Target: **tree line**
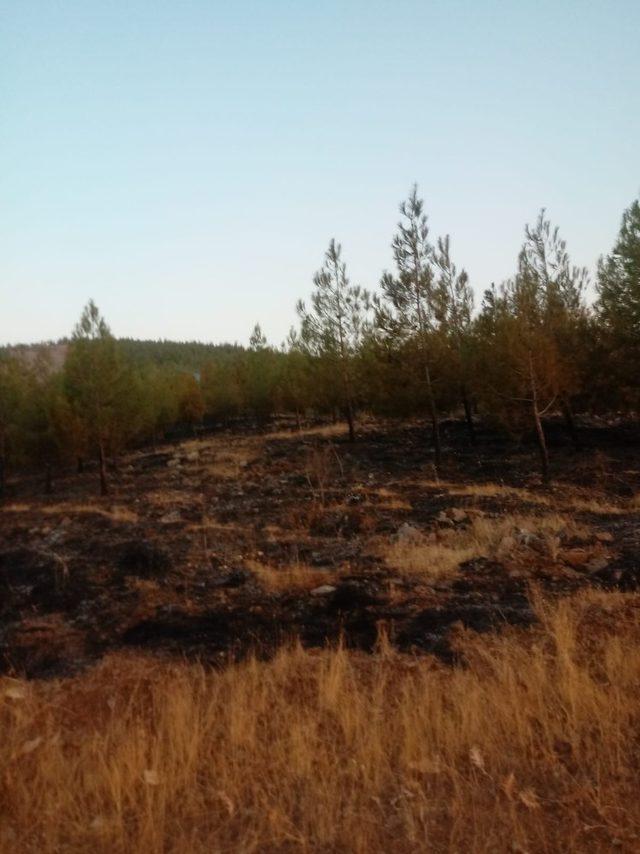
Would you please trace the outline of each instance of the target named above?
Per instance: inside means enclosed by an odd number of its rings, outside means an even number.
[[[80,471],[88,460],[97,461],[101,493],[109,492],[109,470],[128,447],[160,441],[176,428],[197,431],[202,422],[227,424],[242,416],[265,422],[276,413],[294,415],[298,426],[311,414],[345,418],[350,440],[356,440],[358,414],[364,411],[391,417],[427,417],[436,469],[442,465],[441,421],[454,412],[463,415],[472,442],[479,417],[513,431],[535,435],[543,480],[551,476],[544,415],[561,414],[572,441],[579,448],[576,414],[622,412],[635,415],[640,407],[640,200],[636,199],[624,213],[618,236],[611,252],[598,261],[595,303],[586,301],[587,271],[572,264],[565,241],[542,210],[534,223],[526,227],[514,275],[501,285],[488,288],[477,308],[467,272],[455,264],[450,236],[432,237],[423,201],[415,186],[400,207],[400,219],[391,241],[394,269],[384,272],[375,294],[351,283],[340,243],[330,241],[321,269],[314,276],[310,300],[297,302],[298,323],[280,347],[270,346],[257,323],[248,347],[116,340],[94,302],[89,302],[66,345],[65,363],[57,369],[48,362],[45,350],[29,362],[19,351],[0,352],[0,496],[4,494],[7,470],[23,468],[41,470],[44,490],[51,491],[55,472],[73,461]]]

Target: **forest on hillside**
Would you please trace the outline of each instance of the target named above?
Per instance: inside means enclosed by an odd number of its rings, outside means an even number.
[[[340,243],[331,240],[322,267],[314,277],[310,300],[297,303],[299,322],[280,347],[270,346],[257,323],[248,346],[117,340],[96,305],[90,300],[66,344],[64,360],[53,364],[44,347],[28,360],[20,348],[0,350],[0,496],[5,493],[8,474],[23,470],[42,472],[43,489],[50,492],[57,470],[98,460],[101,493],[109,492],[109,468],[127,448],[160,441],[174,430],[198,432],[203,426],[228,425],[242,416],[263,424],[276,414],[289,414],[299,426],[312,415],[345,418],[350,440],[356,440],[359,412],[395,418],[427,417],[436,470],[446,453],[441,436],[441,421],[454,414],[464,416],[470,441],[474,441],[474,423],[480,418],[517,435],[532,434],[537,442],[542,478],[548,480],[551,473],[544,418],[560,414],[575,445],[581,443],[576,416],[623,414],[634,418],[640,408],[640,202],[637,198],[624,213],[615,246],[597,263],[595,303],[587,303],[588,271],[573,265],[565,242],[543,209],[533,224],[526,226],[513,277],[499,286],[490,286],[477,307],[466,270],[455,262],[450,236],[432,237],[423,203],[415,187],[400,207],[400,220],[391,241],[395,269],[384,272],[374,294],[351,283]]]

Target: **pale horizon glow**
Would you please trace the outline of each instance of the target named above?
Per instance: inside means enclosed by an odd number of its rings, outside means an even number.
[[[341,242],[352,281],[374,290],[384,269],[392,266],[390,242],[398,217],[398,205],[417,181],[434,236],[451,233],[453,260],[468,271],[479,303],[484,289],[513,275],[525,225],[544,207],[567,242],[572,262],[594,273],[598,256],[611,250],[624,210],[640,192],[640,5],[634,0],[523,3],[494,0],[302,2],[209,2],[36,0],[5,7],[0,28],[0,163],[0,344],[49,340],[69,335],[89,297],[95,300],[115,334],[122,337],[246,343],[256,321],[276,346],[296,321],[295,300],[306,297],[331,237]]]

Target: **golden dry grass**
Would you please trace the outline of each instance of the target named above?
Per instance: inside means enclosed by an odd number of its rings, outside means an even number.
[[[129,508],[121,505],[101,506],[89,502],[82,504],[75,502],[58,502],[60,503],[51,504],[36,508],[30,508],[32,511],[36,509],[46,515],[55,516],[76,515],[99,515],[109,519],[115,522],[134,523],[138,521],[138,514]]]
[[[629,500],[621,500],[615,503],[604,494],[594,497],[593,490],[581,490],[563,485],[558,491],[548,493],[489,482],[462,484],[451,481],[421,479],[414,482],[416,485],[439,490],[445,489],[450,496],[466,496],[474,498],[499,498],[512,499],[539,506],[552,508],[559,512],[579,511],[605,515],[620,515],[635,509],[639,506],[636,498]]]
[[[586,527],[576,524],[572,518],[555,513],[549,513],[542,516],[512,515],[505,518],[493,518],[485,516],[472,516],[468,525],[451,529],[442,529],[430,534],[417,533],[414,537],[407,539],[396,539],[379,545],[376,551],[389,566],[401,572],[422,575],[431,580],[452,577],[462,562],[478,557],[497,558],[505,557],[517,550],[518,546],[515,536],[519,531],[525,531],[541,539],[549,556],[555,558],[559,549],[558,534],[564,532],[572,535],[586,535]]]
[[[315,654],[295,648],[282,651],[271,663],[252,661],[215,673],[196,666],[132,657],[110,657],[88,673],[69,680],[30,684],[6,678],[0,682],[0,850],[20,852],[108,852],[112,854],[175,852],[514,852],[637,852],[640,842],[638,731],[640,724],[640,639],[637,597],[590,594],[553,606],[538,604],[543,624],[533,643],[526,633],[461,639],[470,659],[467,668],[447,669],[431,661],[399,657],[384,642],[373,658],[339,649]]]
[[[308,436],[323,437],[327,438],[346,435],[348,432],[347,426],[345,422],[340,422],[333,424],[329,424],[311,427],[304,427],[300,430],[278,430],[267,433],[262,437],[269,440],[278,439],[288,439]]]
[[[336,573],[331,573],[313,568],[303,563],[297,562],[276,567],[254,559],[246,559],[245,564],[255,574],[262,585],[269,590],[279,592],[308,590],[336,580]]]
[[[251,448],[248,444],[239,445],[216,451],[212,462],[202,464],[202,472],[217,478],[228,479],[235,479],[239,478],[246,466],[259,456],[261,445],[255,442]]]

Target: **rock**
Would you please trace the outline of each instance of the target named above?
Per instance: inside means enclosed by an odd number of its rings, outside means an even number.
[[[148,578],[165,575],[171,567],[171,561],[169,552],[156,544],[142,540],[133,540],[124,544],[121,548],[118,560],[118,568],[125,575]]]
[[[184,460],[188,462],[198,462],[200,457],[199,451],[195,450],[184,455]]]
[[[584,566],[587,571],[591,573],[601,572],[601,571],[606,569],[609,565],[609,561],[606,557],[602,556],[595,556],[588,561]]]
[[[516,533],[516,539],[519,545],[534,549],[539,552],[543,553],[548,549],[544,539],[538,535],[525,529],[518,529]]]
[[[179,511],[174,510],[166,513],[161,517],[159,521],[163,524],[173,524],[177,523],[181,521],[181,516]]]
[[[575,569],[579,569],[585,566],[589,560],[589,554],[586,549],[574,548],[564,552],[562,556],[565,563]]]
[[[469,515],[464,509],[455,507],[451,508],[447,511],[449,517],[453,522],[457,524],[469,521]]]
[[[512,554],[518,548],[518,543],[515,537],[510,534],[506,534],[501,540],[497,548],[497,555],[501,557]]]
[[[170,459],[167,463],[167,468],[179,469],[181,465],[181,462],[179,458],[175,457]]]
[[[324,596],[332,594],[336,591],[337,587],[330,585],[326,584],[318,587],[310,591],[310,595],[315,596]]]
[[[405,522],[399,528],[395,536],[396,541],[401,544],[406,544],[406,545],[419,543],[422,539],[422,532],[414,526]]]
[[[47,546],[53,546],[62,542],[67,536],[67,527],[69,523],[68,519],[62,521],[58,527],[46,535],[44,541]]]
[[[447,511],[442,511],[436,515],[436,521],[441,525],[449,527],[452,527],[454,524],[453,520],[448,515]]]
[[[250,571],[243,569],[237,569],[229,572],[221,578],[215,580],[214,584],[216,587],[239,588],[252,580],[253,576]]]
[[[614,536],[610,532],[605,531],[601,532],[595,532],[595,538],[598,542],[603,543],[610,543],[614,541]]]

